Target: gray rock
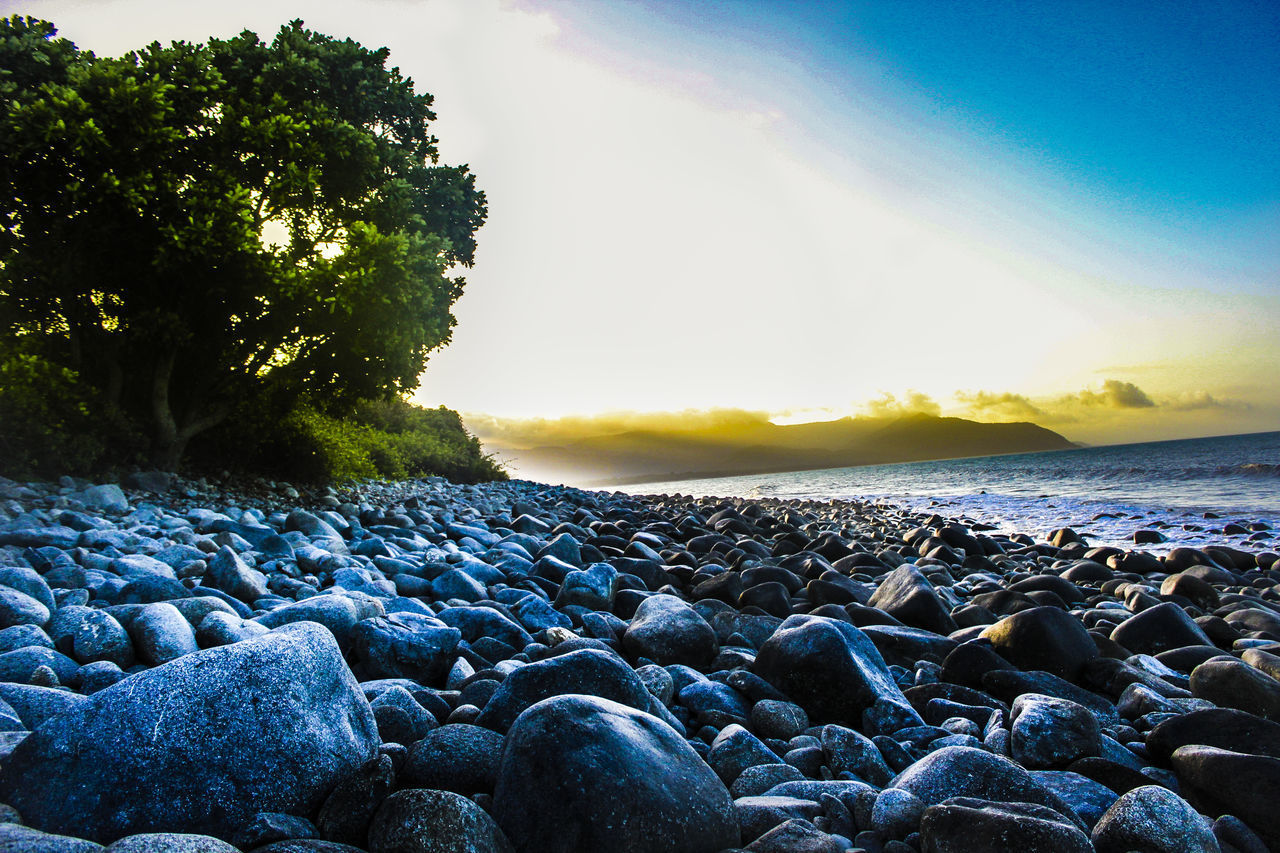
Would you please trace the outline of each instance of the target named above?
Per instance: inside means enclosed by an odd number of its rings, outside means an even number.
[[[372,714],[330,634],[317,626],[299,626],[235,645],[195,652],[95,693],[79,708],[51,719],[19,745],[5,763],[0,800],[15,806],[32,826],[106,841],[141,832],[192,831],[228,838],[260,810],[307,814],[316,809],[329,789],[374,754],[379,744]]]
[[[49,586],[44,579],[32,569],[24,567],[11,567],[0,568],[0,584],[19,591],[37,600],[52,612],[56,606],[55,599]]]
[[[1212,832],[1211,824],[1179,796],[1161,786],[1152,785],[1133,789],[1120,797],[1096,824],[1092,836],[1093,845],[1097,853],[1125,853],[1135,849],[1151,853],[1220,853],[1220,847]]]
[[[237,848],[226,842],[207,835],[165,832],[139,834],[120,839],[107,847],[108,853],[238,853]]]
[[[193,627],[172,604],[158,603],[145,606],[136,618],[130,623],[129,630],[138,658],[143,662],[153,666],[162,664],[199,650]]]
[[[925,803],[909,791],[891,787],[884,789],[877,794],[871,816],[871,828],[887,839],[900,839],[917,830],[925,809]]]
[[[827,725],[822,728],[821,741],[827,765],[834,773],[848,772],[878,787],[883,787],[888,784],[894,775],[876,745],[868,738],[857,731],[843,726]]]
[[[775,827],[748,845],[746,849],[752,853],[844,853],[847,847],[845,840],[821,831],[812,822],[802,819],[791,819]]]
[[[389,616],[361,620],[351,630],[351,654],[356,670],[364,678],[410,678],[424,684],[434,684],[442,680],[448,671],[461,638],[461,632],[456,628],[447,626],[435,618],[409,613],[397,613]]]
[[[270,630],[257,622],[243,619],[233,613],[216,610],[207,614],[199,623],[195,633],[196,643],[202,648],[211,648],[230,644],[266,634]]]
[[[344,650],[349,648],[352,629],[361,617],[359,609],[353,601],[344,595],[329,594],[312,597],[276,609],[254,618],[254,621],[270,629],[297,622],[306,621],[319,623],[330,631]]]
[[[84,696],[64,690],[24,684],[12,684],[0,683],[0,698],[16,712],[28,730],[33,730],[50,719],[81,707],[86,701]]]
[[[81,494],[80,498],[87,507],[113,514],[123,514],[128,512],[130,508],[128,501],[119,485],[113,484],[104,484],[87,487]]]
[[[623,705],[593,696],[569,695],[549,698],[525,710],[512,726],[507,737],[493,802],[493,814],[516,849],[530,853],[608,850],[620,853],[693,853],[735,847],[740,839],[733,802],[721,781],[676,732],[656,718]]]
[[[104,846],[86,840],[55,834],[49,834],[14,823],[0,823],[0,853],[90,853],[104,850]]]
[[[732,784],[744,769],[752,766],[776,763],[778,756],[762,742],[740,725],[730,724],[722,729],[713,741],[707,761],[726,786]]]
[[[377,810],[395,788],[395,772],[392,758],[386,754],[380,754],[340,781],[326,799],[315,821],[319,834],[326,840],[363,847],[367,841],[369,827]]]
[[[974,748],[955,746],[940,749],[915,762],[891,781],[892,786],[908,791],[929,805],[935,805],[954,797],[966,797],[1003,803],[1016,802],[1047,806],[1065,816],[1082,829],[1082,824],[1063,800],[1040,784],[1024,769],[1010,760]]]
[[[85,664],[100,661],[110,661],[123,669],[134,664],[135,654],[133,644],[129,634],[119,622],[105,611],[85,609],[71,636],[71,654],[78,663]]]
[[[368,847],[371,853],[514,853],[512,846],[494,820],[473,801],[455,793],[437,790],[411,789],[392,794],[382,803],[370,826]]]
[[[1119,796],[1116,792],[1092,779],[1071,771],[1040,770],[1031,772],[1032,777],[1043,786],[1063,799],[1091,830],[1106,811],[1112,806]]]
[[[65,683],[75,675],[79,667],[74,660],[50,648],[43,646],[29,646],[0,654],[0,682],[32,683],[33,674],[41,667],[50,667],[60,683]]]
[[[0,586],[0,628],[7,628],[22,625],[30,625],[43,626],[49,623],[51,616],[50,608],[28,594],[7,586]]]

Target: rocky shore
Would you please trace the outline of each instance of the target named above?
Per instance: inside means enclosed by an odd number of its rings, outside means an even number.
[[[437,479],[304,493],[279,483],[232,489],[144,474],[126,485],[0,483],[0,850],[5,851],[400,851],[759,851],[975,853],[986,851],[1262,853],[1280,845],[1280,569],[1275,553],[1177,548],[1164,555],[1093,547],[1065,528],[1045,542],[879,504],[628,496],[517,482],[460,487]]]

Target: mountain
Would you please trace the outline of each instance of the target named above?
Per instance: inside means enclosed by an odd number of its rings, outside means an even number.
[[[588,485],[635,483],[687,478],[763,473],[1065,449],[1078,446],[1057,433],[1031,423],[981,423],[958,418],[913,414],[895,418],[848,418],[824,422],[778,425],[763,419],[688,428],[642,429],[578,437],[557,444],[517,447],[486,441],[486,445],[520,477],[558,482],[562,481]]]

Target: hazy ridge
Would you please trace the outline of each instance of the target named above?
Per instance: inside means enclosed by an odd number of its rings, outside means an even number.
[[[737,422],[694,425],[687,429],[674,426],[571,437],[554,444],[538,444],[524,447],[490,440],[485,443],[522,478],[571,481],[585,484],[610,483],[619,484],[682,478],[762,473],[1064,449],[1079,446],[1057,433],[1029,422],[987,423],[918,413],[897,417],[863,417],[789,425],[747,419]]]

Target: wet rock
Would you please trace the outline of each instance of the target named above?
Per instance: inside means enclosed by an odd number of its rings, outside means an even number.
[[[472,800],[448,791],[413,789],[393,794],[385,800],[374,818],[369,831],[368,847],[371,853],[513,853],[512,846],[492,818]]]
[[[929,805],[935,805],[954,797],[968,797],[997,802],[1033,803],[1051,808],[1078,824],[1078,819],[1063,800],[1040,784],[1024,769],[1008,759],[975,748],[952,746],[937,750],[920,759],[892,780],[892,786],[910,792]]]
[[[1274,792],[1280,789],[1280,758],[1229,751],[1201,745],[1189,745],[1178,748],[1173,754],[1171,761],[1185,794],[1200,810],[1212,815],[1227,813],[1240,818],[1273,849],[1280,849],[1280,810],[1276,810]]]
[[[1129,617],[1111,632],[1110,638],[1134,653],[1155,655],[1171,649],[1196,645],[1213,645],[1205,633],[1176,603],[1165,602]]]
[[[1018,697],[1012,708],[1011,749],[1014,760],[1028,768],[1063,767],[1079,758],[1100,755],[1102,747],[1100,726],[1095,716],[1085,707],[1070,701],[1040,694],[1028,693]]]
[[[583,694],[605,698],[641,710],[649,710],[652,700],[642,681],[628,665],[614,654],[592,649],[583,649],[520,667],[507,676],[486,705],[477,721],[478,725],[504,733],[523,711],[543,699],[562,694]]]

